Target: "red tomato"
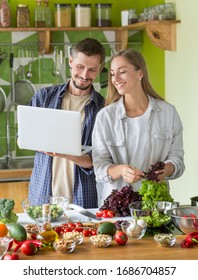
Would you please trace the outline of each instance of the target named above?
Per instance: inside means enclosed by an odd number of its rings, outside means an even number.
[[[64,227],[63,230],[63,232],[72,232],[73,228],[71,227]]]
[[[19,260],[20,259],[18,254],[16,253],[6,253],[3,258],[3,260]]]
[[[83,227],[83,223],[81,222],[76,222],[74,223],[75,227]]]
[[[109,210],[108,210],[106,214],[107,217],[110,218],[114,217],[115,215],[115,213],[113,211]]]
[[[67,226],[71,228],[75,228],[75,224],[73,222],[69,222],[68,221]]]
[[[39,246],[34,243],[34,242],[30,240],[26,240],[21,246],[21,252],[25,254],[26,255],[32,255],[36,253],[38,251],[39,247]]]
[[[97,211],[96,214],[97,217],[102,217],[103,213],[103,211],[101,210],[99,211]]]
[[[92,235],[97,235],[97,229],[92,229]]]
[[[59,235],[63,233],[63,227],[61,226],[54,226],[53,228],[57,233]]]
[[[92,234],[92,229],[88,228],[84,228],[82,232],[85,237],[93,235]]]
[[[128,238],[127,234],[122,231],[118,231],[115,235],[115,240],[119,245],[123,245],[127,243],[128,239]]]
[[[72,230],[74,232],[83,232],[83,227],[77,227]]]

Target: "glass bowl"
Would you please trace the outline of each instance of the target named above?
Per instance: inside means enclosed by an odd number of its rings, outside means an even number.
[[[181,206],[176,208],[168,210],[167,213],[172,219],[173,222],[176,228],[185,234],[188,234],[194,232],[198,232],[198,207],[194,206]]]
[[[126,233],[129,238],[134,239],[141,239],[144,235],[146,231],[147,227],[147,225],[145,221],[141,219],[134,219],[130,221],[125,221],[121,223],[121,227],[122,231]]]
[[[165,225],[172,223],[172,219],[171,219],[170,215],[167,215],[167,211],[173,208],[178,206],[179,204],[178,202],[158,201],[135,201],[137,202],[132,202],[129,206],[130,212],[132,217],[138,219],[142,219],[146,222],[148,227],[151,228],[158,228]]]
[[[155,234],[154,236],[154,240],[159,246],[166,247],[171,247],[175,244],[176,240],[176,238],[173,234],[159,233],[160,234]]]
[[[69,201],[67,198],[63,197],[56,196],[53,196],[49,197],[43,197],[39,198],[39,204],[35,203],[33,198],[31,201],[28,199],[24,199],[21,204],[24,211],[29,217],[35,221],[40,218],[42,218],[42,205],[45,204],[50,204],[51,216],[51,220],[52,222],[56,221],[63,215],[65,210],[66,210],[69,203]]]
[[[74,250],[76,246],[76,242],[73,240],[68,240],[60,239],[54,242],[53,243],[53,247],[56,251],[57,252],[63,254],[68,254],[74,251]]]
[[[112,236],[111,235],[103,234],[96,234],[98,235],[94,235],[89,238],[89,240],[94,246],[95,247],[101,247],[105,248],[109,246],[110,245],[112,240]]]
[[[67,232],[63,233],[62,238],[65,240],[71,240],[75,241],[75,242],[77,246],[81,244],[84,240],[84,236],[82,232],[75,231],[73,232]]]

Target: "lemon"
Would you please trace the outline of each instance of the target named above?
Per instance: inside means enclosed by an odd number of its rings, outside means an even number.
[[[104,234],[111,235],[113,237],[115,234],[117,230],[117,228],[115,224],[111,222],[103,222],[103,224],[102,222],[98,228],[97,233],[100,234]]]
[[[26,230],[22,225],[18,223],[13,223],[15,224],[11,224],[9,228],[9,233],[10,237],[16,240],[17,241],[23,241],[27,239],[27,234]]]

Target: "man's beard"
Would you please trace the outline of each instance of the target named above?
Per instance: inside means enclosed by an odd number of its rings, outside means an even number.
[[[73,81],[73,85],[78,89],[83,90],[87,90],[90,86],[91,88],[91,84],[89,84],[89,85],[85,87],[81,86],[78,86],[75,81],[74,79]]]

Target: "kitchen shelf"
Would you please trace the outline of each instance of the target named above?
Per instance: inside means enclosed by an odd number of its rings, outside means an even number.
[[[180,23],[180,20],[165,20],[163,21],[151,21],[141,22],[133,24],[127,26],[117,27],[57,27],[48,27],[50,28],[43,27],[35,28],[37,27],[21,28],[0,28],[0,32],[38,32],[39,48],[40,50],[45,49],[45,53],[50,53],[50,33],[60,31],[73,31],[77,32],[84,31],[115,31],[115,41],[120,43],[120,48],[127,48],[128,44],[128,31],[142,31],[146,30],[148,36],[152,43],[156,46],[162,49],[172,51],[176,50],[176,24]]]

